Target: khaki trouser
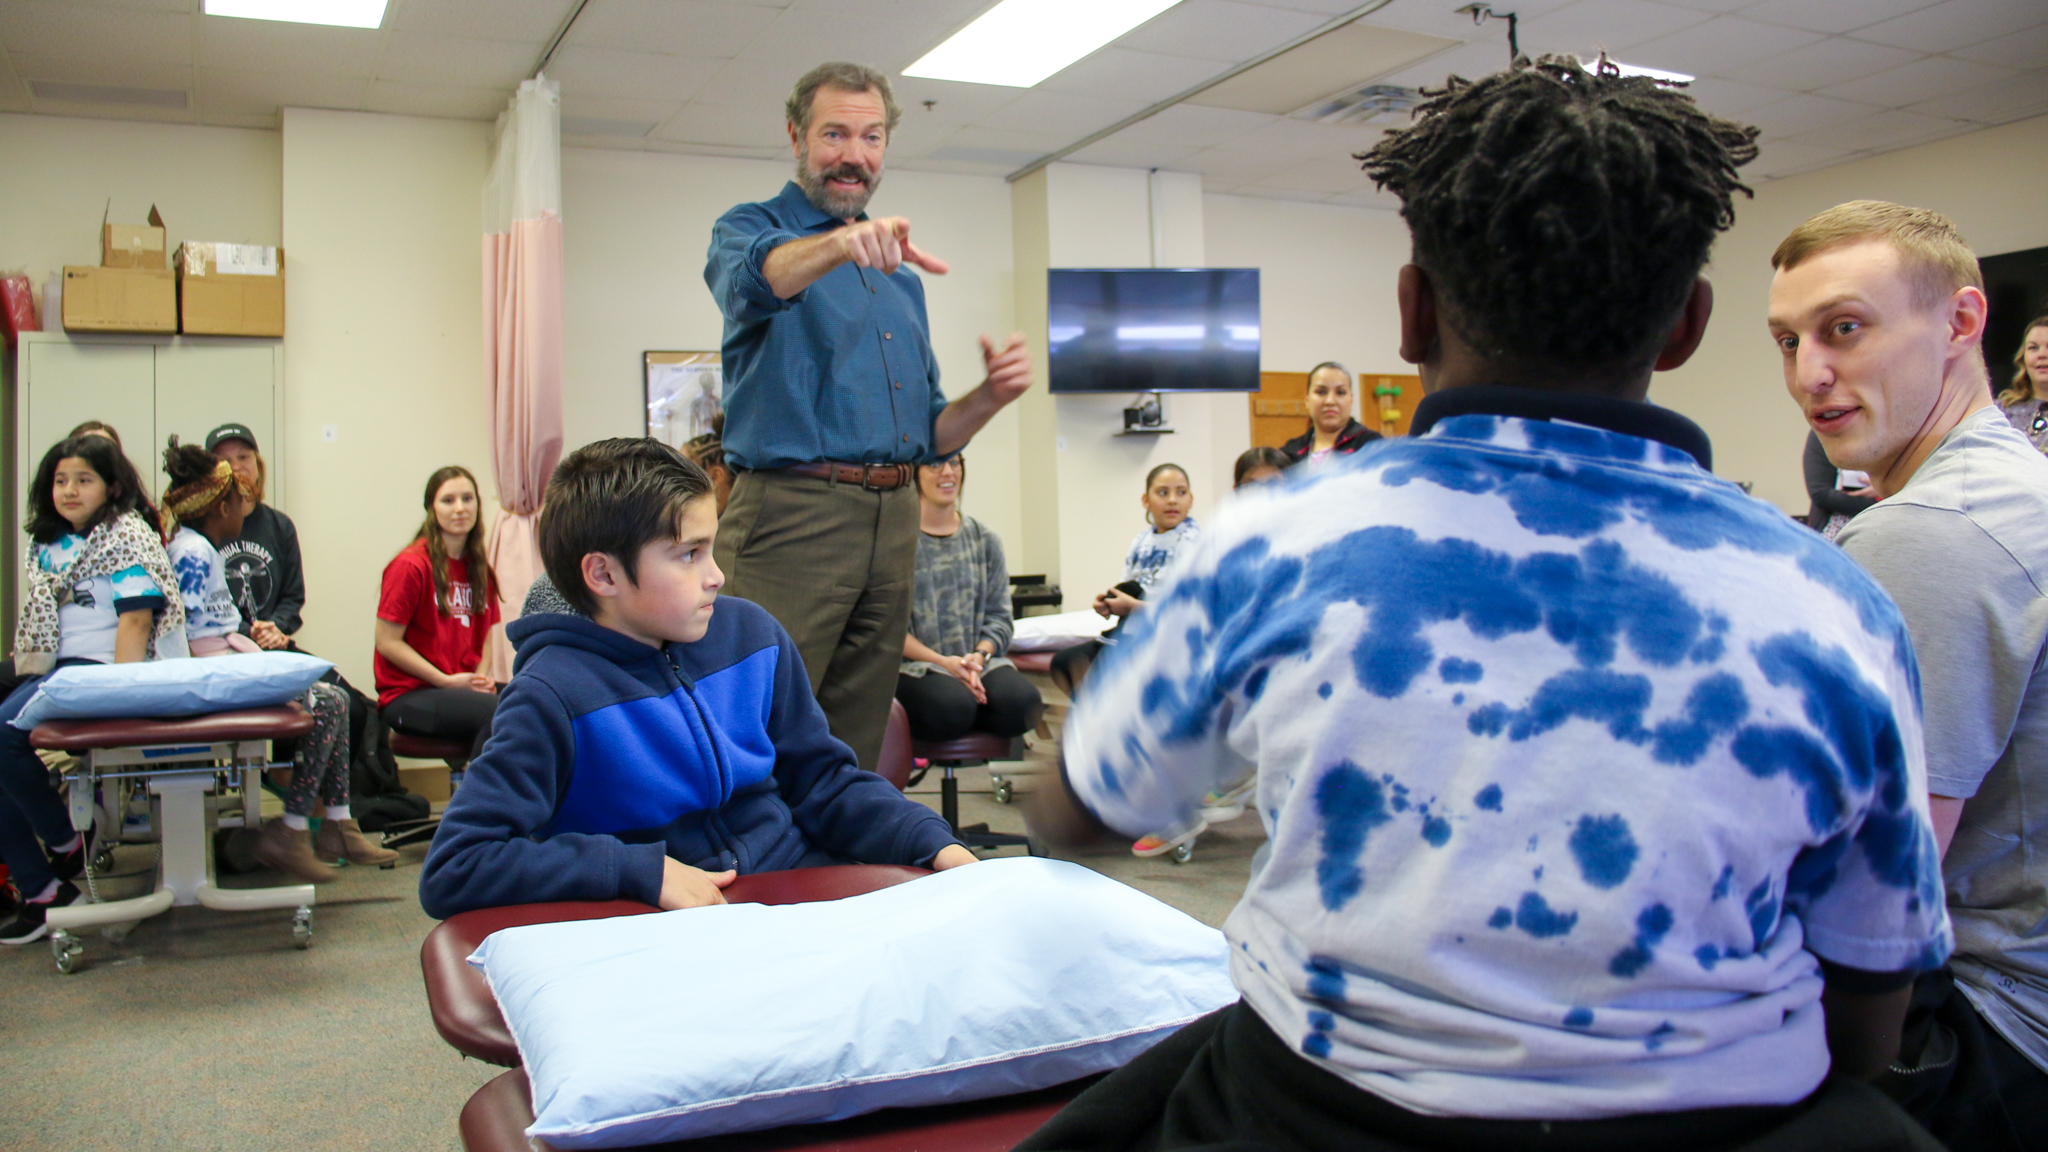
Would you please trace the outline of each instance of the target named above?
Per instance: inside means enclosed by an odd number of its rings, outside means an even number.
[[[913,485],[877,493],[858,486],[777,472],[740,472],[715,540],[714,558],[728,580],[723,592],[759,603],[791,634],[833,735],[848,744],[866,770],[877,766],[910,619],[919,517],[918,497]]]

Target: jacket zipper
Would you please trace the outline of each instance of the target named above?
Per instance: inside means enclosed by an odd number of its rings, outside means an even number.
[[[730,857],[736,868],[741,864],[736,843],[718,813],[723,801],[729,799],[732,791],[732,780],[714,731],[691,684],[685,679],[673,656],[664,649],[663,654],[679,687],[688,696],[697,716],[706,742],[712,751],[715,770],[718,774],[721,803],[707,814],[707,822],[715,829],[720,842],[724,845],[723,854]]]

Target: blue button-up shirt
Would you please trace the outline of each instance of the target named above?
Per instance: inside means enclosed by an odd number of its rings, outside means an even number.
[[[762,273],[767,254],[781,245],[844,225],[813,205],[793,181],[774,200],[737,205],[716,221],[704,277],[723,315],[724,445],[728,460],[742,468],[767,469],[820,460],[907,464],[931,458],[936,418],[946,405],[931,347],[921,279],[906,265],[887,275],[849,263],[837,267],[788,300],[777,298]]]

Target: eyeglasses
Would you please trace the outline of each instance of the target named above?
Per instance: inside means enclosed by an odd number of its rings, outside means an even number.
[[[959,456],[954,456],[925,466],[937,471],[948,470],[959,472],[964,472],[964,462]]]

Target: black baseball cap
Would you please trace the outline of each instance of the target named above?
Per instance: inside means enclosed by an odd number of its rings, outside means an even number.
[[[205,437],[204,446],[207,451],[212,451],[224,440],[239,439],[248,443],[252,449],[260,449],[253,434],[246,426],[236,423],[228,423],[214,429]]]

